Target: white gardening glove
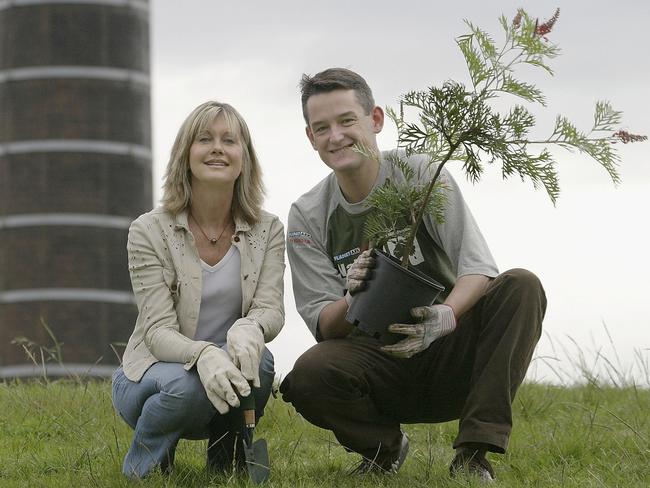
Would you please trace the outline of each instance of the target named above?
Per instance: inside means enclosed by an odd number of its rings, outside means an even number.
[[[264,336],[261,327],[255,322],[244,322],[242,323],[233,325],[227,332],[227,349],[235,365],[240,369],[242,374],[247,380],[252,382],[254,387],[260,387],[259,368],[262,353],[265,346]]]
[[[227,352],[215,346],[208,346],[202,352],[197,361],[197,370],[202,384],[210,401],[221,414],[227,413],[230,407],[238,407],[240,403],[237,393],[243,397],[248,396],[251,390],[247,380],[233,363]]]
[[[389,332],[407,335],[407,337],[392,345],[382,346],[382,350],[396,357],[405,358],[409,358],[418,353],[428,348],[433,341],[450,333],[456,328],[456,322],[453,310],[449,305],[440,304],[438,305],[418,307],[412,308],[410,312],[412,317],[418,322],[414,324],[393,324],[388,327]]]
[[[346,301],[350,302],[350,296],[362,290],[366,286],[366,282],[371,276],[371,271],[375,264],[375,259],[372,255],[372,250],[366,250],[359,255],[347,271],[346,283],[346,287],[348,291],[346,295]]]

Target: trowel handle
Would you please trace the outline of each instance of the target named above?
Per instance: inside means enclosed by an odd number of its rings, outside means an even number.
[[[254,428],[256,423],[255,412],[255,400],[253,392],[253,386],[251,382],[251,391],[249,395],[245,397],[240,397],[240,408],[242,409],[245,427]]]

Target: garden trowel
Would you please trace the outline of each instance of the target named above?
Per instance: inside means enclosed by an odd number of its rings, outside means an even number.
[[[246,397],[241,398],[241,407],[243,414],[243,424],[241,433],[246,464],[246,468],[251,480],[255,484],[260,484],[266,481],[269,477],[270,473],[268,449],[266,440],[260,439],[253,442],[253,435],[256,423],[255,412],[255,402],[253,393],[252,392]]]

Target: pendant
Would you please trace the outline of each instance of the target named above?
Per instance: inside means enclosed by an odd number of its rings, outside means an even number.
[[[214,238],[210,238],[209,240],[212,245],[216,245],[218,241],[218,239]]]

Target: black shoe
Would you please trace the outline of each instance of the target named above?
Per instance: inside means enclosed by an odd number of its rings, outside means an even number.
[[[215,474],[222,473],[229,473],[235,470],[240,471],[245,469],[245,459],[241,437],[236,433],[232,431],[220,431],[211,431],[208,442],[207,453],[207,467],[208,471]]]
[[[481,481],[487,483],[494,481],[495,477],[493,468],[489,462],[485,457],[485,451],[466,447],[462,447],[456,450],[456,454],[450,466],[450,473],[453,478],[459,475],[467,475],[475,477]]]
[[[400,451],[395,459],[384,460],[363,458],[361,462],[349,473],[352,475],[386,474],[392,474],[396,473],[404,462],[409,450],[409,441],[407,435],[403,432],[401,440]]]
[[[174,461],[176,446],[168,450],[167,454],[160,464],[160,470],[163,475],[170,475],[173,470]]]

